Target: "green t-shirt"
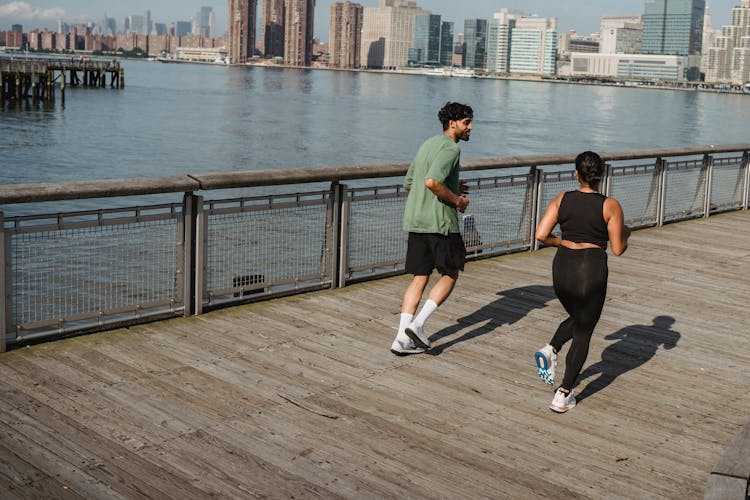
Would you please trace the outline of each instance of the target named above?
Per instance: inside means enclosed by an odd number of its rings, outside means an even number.
[[[456,143],[445,135],[438,135],[427,140],[419,149],[407,172],[403,185],[409,190],[403,220],[404,231],[420,233],[437,233],[445,235],[459,232],[457,209],[443,202],[431,191],[425,185],[425,179],[431,179],[444,183],[454,194],[459,194],[459,175],[460,149]]]

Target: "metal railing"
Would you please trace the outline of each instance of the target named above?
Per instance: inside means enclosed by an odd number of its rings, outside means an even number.
[[[400,184],[408,164],[313,168],[74,183],[0,186],[0,204],[21,204],[28,209],[49,201],[181,193],[184,201],[110,209],[16,216],[0,213],[0,350],[41,339],[99,330],[171,316],[199,314],[213,308],[353,283],[403,273],[407,237],[400,224],[407,193]],[[607,166],[601,191],[621,201],[627,222],[633,228],[654,226],[726,211],[748,209],[750,190],[750,145],[603,153]],[[470,260],[539,248],[533,234],[544,208],[559,191],[577,187],[573,173],[574,155],[547,155],[463,161],[462,177],[470,183],[470,213],[462,215],[462,230]],[[206,199],[206,194],[234,188],[264,188],[265,194]]]

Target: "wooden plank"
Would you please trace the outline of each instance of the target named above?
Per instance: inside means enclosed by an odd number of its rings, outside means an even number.
[[[580,405],[565,416],[548,412],[552,389],[537,378],[532,356],[566,316],[551,287],[553,249],[470,262],[451,297],[431,317],[426,328],[437,347],[424,356],[395,357],[388,350],[397,328],[402,294],[411,278],[404,276],[232,308],[105,333],[47,343],[2,354],[0,364],[0,496],[12,498],[66,497],[117,498],[295,497],[300,498],[535,498],[539,497],[606,498],[616,493],[629,498],[699,498],[706,489],[706,480],[750,415],[745,299],[750,292],[743,265],[750,256],[749,214],[739,212],[636,232],[624,257],[611,259],[608,297],[579,387]],[[564,351],[558,363],[561,376],[565,366]],[[732,454],[726,463],[736,465],[741,461]]]

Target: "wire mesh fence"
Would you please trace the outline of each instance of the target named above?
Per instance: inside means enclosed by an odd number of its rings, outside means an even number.
[[[331,264],[327,247],[330,242],[330,216],[332,209],[330,192],[303,193],[207,202],[205,212],[207,232],[205,240],[206,247],[205,286],[202,296],[210,305],[253,295],[322,285],[331,282]]]
[[[403,272],[407,237],[401,226],[407,191],[400,185],[378,185],[375,175],[367,187],[348,187],[334,180],[330,189],[206,201],[189,193],[184,197],[201,200],[196,204],[169,204],[12,217],[0,213],[0,295],[6,299],[0,310],[0,349],[7,344],[153,318],[157,316],[200,313],[203,309],[309,290],[338,286]],[[703,216],[722,211],[748,208],[750,193],[749,154],[705,157],[667,160],[660,158],[617,161],[610,166],[602,185],[605,193],[621,201],[627,224],[636,228]],[[492,176],[491,167],[462,175],[469,185],[470,207],[458,220],[470,260],[535,248],[534,232],[545,207],[560,192],[578,187],[571,163],[560,162],[548,170],[529,164],[526,172]],[[304,183],[286,185],[287,189],[304,189]]]
[[[10,275],[12,308],[9,320],[9,331],[16,335],[32,334],[37,330],[53,329],[62,331],[77,327],[97,325],[129,317],[138,317],[167,311],[176,312],[182,307],[180,257],[179,253],[182,248],[179,205],[145,208],[159,214],[144,215],[144,208],[91,212],[77,212],[50,216],[20,217],[6,221],[6,232],[10,237]]]
[[[646,165],[637,165],[614,167],[609,182],[608,195],[618,200],[622,207],[626,223],[633,228],[655,225],[658,221],[658,200],[660,185],[660,178],[659,171],[654,163]]]
[[[731,157],[729,158],[716,158],[713,162],[713,170],[711,180],[711,204],[710,208],[712,212],[717,212],[742,208],[744,196],[743,190],[745,173],[742,162],[742,157]]]
[[[664,220],[667,222],[702,216],[704,212],[706,195],[707,171],[702,160],[691,160],[687,161],[673,161],[667,163],[667,172],[665,177],[666,187],[664,198]]]

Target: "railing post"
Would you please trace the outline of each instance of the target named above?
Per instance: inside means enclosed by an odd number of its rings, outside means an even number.
[[[338,281],[339,277],[339,255],[340,237],[341,229],[340,224],[342,207],[341,209],[342,188],[338,181],[332,181],[330,188],[330,198],[327,206],[326,221],[326,233],[321,258],[323,268],[323,276],[331,280],[330,288],[337,288],[339,285]]]
[[[4,213],[0,210],[0,299],[2,302],[0,305],[0,352],[6,352],[6,339],[8,322],[12,315],[12,299],[10,281],[12,275],[10,246],[10,239],[5,230]]]
[[[184,254],[183,265],[183,290],[184,316],[190,316],[195,314],[196,292],[196,246],[197,218],[198,204],[201,197],[196,196],[191,192],[186,192],[183,198],[183,216],[184,220],[183,241]]]
[[[744,151],[742,159],[742,168],[744,172],[743,200],[742,207],[743,210],[747,210],[750,202],[750,151]]]
[[[346,185],[335,182],[332,186],[334,194],[333,202],[334,210],[333,238],[332,259],[332,268],[334,272],[332,287],[342,288],[346,286],[346,276],[348,265],[349,224],[350,216],[349,212],[350,208],[350,204],[346,195],[347,187]]]
[[[206,296],[208,266],[207,262],[208,246],[208,216],[204,209],[203,197],[197,195],[196,200],[196,210],[195,214],[196,228],[194,244],[195,246],[195,282],[194,314],[198,315],[203,313],[203,300]]]
[[[664,223],[666,207],[667,169],[668,165],[666,160],[658,156],[656,160],[656,165],[658,180],[657,212],[656,218],[657,227],[661,227]]]
[[[602,180],[601,193],[608,197],[610,196],[611,186],[612,181],[613,169],[612,165],[608,163],[604,163],[604,175]]]
[[[712,156],[704,153],[702,170],[704,171],[706,180],[704,200],[704,218],[708,218],[710,216],[711,206],[711,197],[714,166],[714,160]]]
[[[530,249],[534,251],[540,249],[540,244],[536,239],[535,235],[537,227],[541,217],[543,189],[543,171],[536,166],[531,166],[530,172],[531,184],[530,188],[532,193],[532,197],[529,209],[531,221],[530,226]]]

